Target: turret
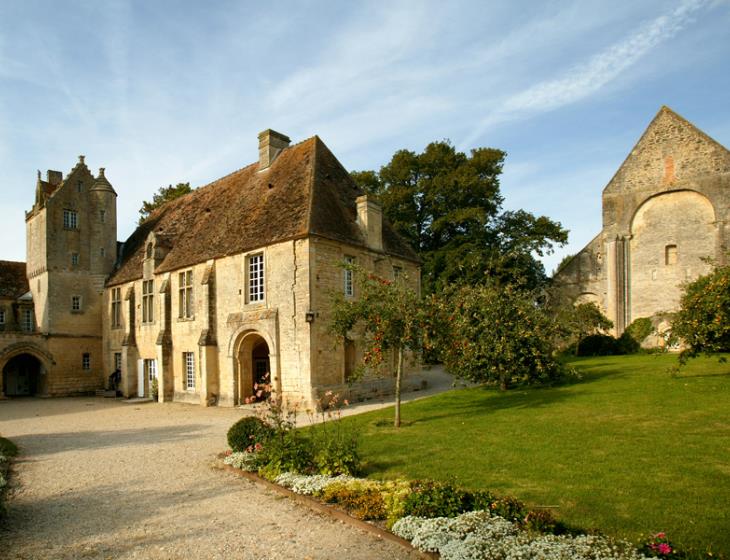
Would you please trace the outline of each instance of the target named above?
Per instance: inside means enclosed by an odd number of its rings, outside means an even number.
[[[117,228],[116,205],[117,194],[105,175],[105,168],[100,168],[99,173],[89,191],[90,202],[89,221],[89,226],[91,234],[90,241],[90,269],[92,273],[108,275],[113,269],[116,259],[116,234]]]

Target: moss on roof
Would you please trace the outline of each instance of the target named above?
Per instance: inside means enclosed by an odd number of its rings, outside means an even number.
[[[0,261],[0,297],[7,298],[11,298],[15,299],[27,293],[30,289],[26,275],[26,262]]]
[[[363,194],[350,178],[349,174],[320,139],[315,136],[282,151],[269,168],[259,172],[259,163],[254,163],[158,208],[124,243],[119,266],[107,284],[116,285],[141,278],[145,242],[151,232],[164,237],[170,249],[155,270],[160,274],[214,259],[241,253],[279,242],[315,235],[358,246],[365,246],[365,241],[356,223],[356,197]],[[383,228],[384,252],[416,262],[417,256],[385,221]]]

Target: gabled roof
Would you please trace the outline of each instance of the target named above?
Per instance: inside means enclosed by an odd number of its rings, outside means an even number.
[[[695,176],[725,172],[730,172],[730,151],[686,119],[664,104],[659,110],[646,129],[603,190],[604,194],[612,191],[615,185],[620,183],[625,170],[633,164],[639,162],[639,167],[645,167],[660,159],[667,146],[677,145],[686,146],[689,138],[695,143],[704,147],[702,156],[688,163],[688,168],[683,172]]]
[[[4,261],[0,261],[0,297],[18,299],[29,291],[29,284],[26,275],[26,263],[22,262]]]
[[[364,194],[354,183],[347,172],[321,140],[316,136],[283,150],[268,169],[259,172],[259,163],[254,163],[158,208],[124,243],[119,267],[109,280],[111,286],[141,278],[145,243],[151,231],[165,238],[169,250],[157,267],[156,272],[169,272],[213,259],[249,251],[275,243],[315,235],[358,246],[365,246],[365,241],[356,223],[356,197]],[[384,252],[417,262],[417,256],[395,233],[388,223],[383,223]]]

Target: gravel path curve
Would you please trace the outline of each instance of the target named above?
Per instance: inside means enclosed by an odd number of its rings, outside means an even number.
[[[241,410],[155,403],[133,404],[102,398],[74,398],[70,399],[20,399],[0,402],[0,432],[22,448],[15,466],[8,517],[0,532],[0,556],[4,559],[60,559],[81,558],[128,559],[393,559],[418,557],[398,546],[323,516],[245,480],[210,467],[215,454],[226,448],[225,434],[229,426],[242,415]]]

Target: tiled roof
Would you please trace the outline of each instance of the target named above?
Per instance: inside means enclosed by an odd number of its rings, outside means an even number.
[[[120,266],[108,282],[113,285],[141,278],[145,242],[151,231],[165,238],[169,250],[155,271],[168,272],[212,259],[236,254],[279,242],[315,235],[359,246],[365,246],[365,241],[355,222],[356,212],[355,198],[363,193],[354,183],[347,172],[320,139],[316,136],[282,151],[267,170],[259,172],[256,162],[157,209],[124,243]],[[384,252],[417,262],[417,256],[395,233],[388,224],[383,224]]]
[[[29,286],[26,274],[26,263],[22,262],[4,261],[0,261],[0,297],[17,299],[29,291]]]

